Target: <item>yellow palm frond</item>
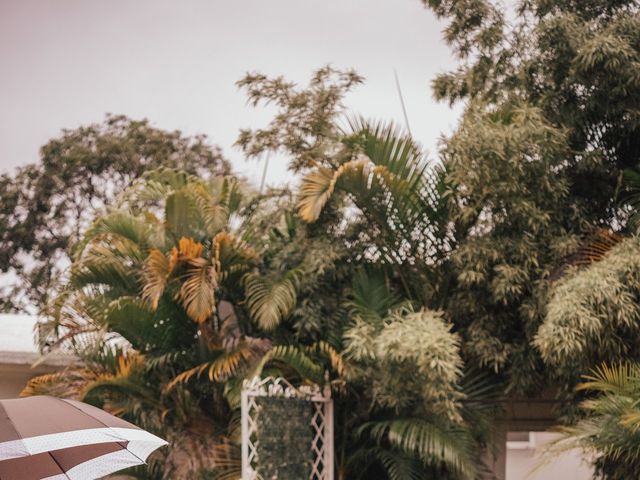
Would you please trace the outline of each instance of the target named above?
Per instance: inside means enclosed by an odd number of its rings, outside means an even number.
[[[31,379],[20,393],[21,397],[40,395],[45,395],[69,398],[80,399],[87,386],[98,379],[99,374],[86,368],[69,368],[62,371],[38,376]]]
[[[20,397],[25,397],[37,395],[42,395],[48,392],[52,385],[62,381],[63,377],[62,372],[57,372],[41,375],[30,379],[27,384],[20,393]]]
[[[306,352],[319,354],[325,356],[329,361],[333,370],[340,376],[344,375],[346,367],[343,357],[335,348],[325,341],[320,341],[306,348]]]
[[[224,381],[239,373],[241,369],[245,368],[258,360],[260,353],[247,346],[244,345],[234,351],[226,354],[212,363],[208,372],[209,379],[212,381]]]
[[[144,263],[142,273],[143,273],[144,283],[142,294],[142,298],[150,303],[153,310],[157,309],[159,300],[164,292],[169,276],[175,267],[177,262],[174,250],[169,258],[161,251],[157,249],[152,249]]]
[[[205,321],[212,315],[215,310],[215,290],[218,284],[216,271],[210,263],[205,258],[193,258],[188,261],[187,268],[181,279],[182,283],[177,296],[185,308],[188,316],[196,322],[201,323]]]
[[[318,219],[323,208],[334,192],[337,183],[342,175],[348,172],[354,172],[362,170],[366,165],[366,161],[362,159],[348,162],[342,165],[334,171],[328,168],[322,167],[304,177],[300,189],[300,199],[298,205],[298,211],[301,218],[310,223],[314,222]]]
[[[195,376],[200,376],[210,365],[209,361],[205,363],[201,364],[182,372],[176,376],[169,382],[165,385],[163,389],[165,393],[170,391],[174,389],[177,385],[185,383],[192,379]]]
[[[123,376],[127,376],[131,375],[134,371],[138,370],[144,366],[144,355],[137,353],[130,353],[126,355],[122,354],[118,356],[117,375]]]
[[[163,389],[168,392],[180,384],[185,383],[195,377],[199,377],[206,372],[208,377],[211,382],[223,382],[238,374],[243,370],[258,362],[268,347],[266,342],[252,341],[240,341],[240,343],[236,348],[229,352],[225,352],[213,361],[203,363],[187,370],[174,377]]]
[[[200,243],[195,241],[191,238],[187,237],[181,237],[179,241],[178,247],[179,253],[182,258],[187,260],[201,257],[203,250],[203,245]]]
[[[579,390],[591,390],[603,393],[612,393],[623,394],[629,391],[629,388],[637,381],[634,377],[634,373],[638,371],[638,365],[631,363],[621,363],[614,365],[602,364],[593,369],[592,374],[584,376],[585,382],[580,383],[576,388]]]
[[[624,427],[628,428],[633,431],[636,432],[640,430],[640,411],[635,409],[621,416],[621,423]]]

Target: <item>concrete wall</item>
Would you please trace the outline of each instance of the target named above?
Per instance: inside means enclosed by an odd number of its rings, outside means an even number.
[[[2,364],[0,367],[0,399],[5,399],[16,398],[26,383],[33,375],[32,375],[28,366],[19,366]]]
[[[35,353],[15,352],[0,352],[0,399],[6,399],[18,397],[20,393],[30,379],[36,376],[57,371],[63,368],[71,363],[72,359],[63,356],[53,357],[47,360],[47,362],[34,367],[31,366],[38,360],[39,356]]]

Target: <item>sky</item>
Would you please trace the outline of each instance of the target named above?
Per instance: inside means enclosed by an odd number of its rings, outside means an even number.
[[[244,94],[234,83],[247,72],[258,72],[273,76],[280,75],[304,85],[314,69],[329,63],[338,68],[355,68],[367,81],[346,99],[349,111],[374,119],[390,120],[405,124],[393,74],[397,69],[412,133],[434,157],[439,136],[452,130],[461,110],[433,100],[429,84],[436,74],[455,66],[451,53],[441,39],[442,24],[417,0],[108,0],[0,0],[0,173],[13,171],[18,166],[38,161],[38,148],[64,129],[101,121],[106,113],[124,114],[136,119],[147,118],[156,127],[193,134],[206,134],[212,143],[219,145],[238,171],[257,183],[261,179],[263,164],[245,160],[234,144],[240,128],[266,126],[274,110],[248,106]],[[293,180],[286,172],[285,159],[279,158],[270,162],[266,183],[277,186]]]

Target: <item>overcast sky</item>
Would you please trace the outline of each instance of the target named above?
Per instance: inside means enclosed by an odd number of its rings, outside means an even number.
[[[306,82],[312,70],[329,62],[339,68],[353,67],[368,79],[348,100],[348,107],[365,116],[404,123],[392,71],[398,71],[413,134],[433,154],[439,136],[453,128],[459,111],[433,101],[429,85],[434,75],[455,65],[450,52],[441,39],[442,24],[416,0],[0,0],[0,172],[12,171],[16,166],[37,161],[39,147],[62,130],[102,120],[107,112],[149,119],[156,127],[181,130],[189,134],[204,133],[225,152],[237,169],[258,182],[262,165],[245,161],[233,144],[240,128],[265,125],[271,112],[247,106],[244,95],[234,84],[248,70],[272,75],[281,75],[298,82]],[[283,165],[276,163],[269,166],[268,181],[273,184],[287,180]]]

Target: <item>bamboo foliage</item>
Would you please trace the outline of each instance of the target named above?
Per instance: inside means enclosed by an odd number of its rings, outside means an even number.
[[[601,260],[582,269],[575,270],[554,284],[546,310],[546,316],[535,338],[535,344],[546,362],[565,367],[593,368],[596,359],[609,360],[627,352],[630,338],[640,338],[640,331],[637,327],[640,316],[640,305],[636,302],[640,277],[640,242],[634,237],[626,239],[608,251]]]
[[[410,407],[427,408],[456,422],[461,421],[460,408],[461,395],[458,389],[458,383],[462,375],[462,362],[459,349],[459,338],[450,332],[451,327],[442,319],[442,313],[426,310],[415,310],[409,306],[402,306],[392,310],[379,324],[373,324],[358,318],[352,327],[345,332],[345,355],[363,369],[360,373],[372,383],[373,399],[378,405],[399,410]],[[404,340],[412,337],[411,345]]]

